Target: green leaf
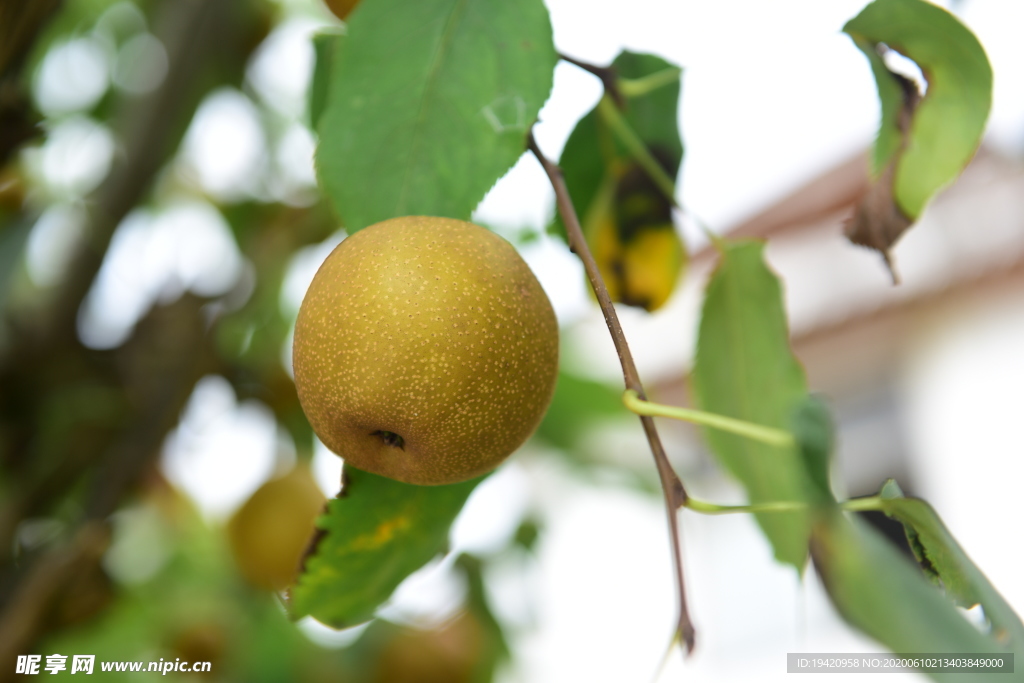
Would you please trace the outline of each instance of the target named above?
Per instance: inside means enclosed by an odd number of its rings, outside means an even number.
[[[325,534],[305,564],[305,569],[291,592],[290,611],[295,618],[309,615],[335,628],[349,627],[369,620],[403,580],[445,549],[449,528],[470,494],[483,477],[457,484],[441,486],[417,486],[399,482],[355,469],[345,464],[346,482],[341,496],[329,502],[328,511],[316,524]]]
[[[218,317],[214,330],[218,352],[227,369],[225,375],[236,389],[239,399],[255,398],[268,406],[291,435],[301,457],[311,457],[313,450],[313,432],[301,408],[293,381],[281,364],[281,350],[294,323],[294,312],[284,313],[281,304],[281,288],[292,257],[299,248],[324,240],[337,225],[323,203],[307,208],[273,208],[263,204],[249,202],[225,206],[223,212],[238,240],[241,250],[258,275],[254,288],[242,307]]]
[[[456,561],[456,566],[462,570],[467,584],[466,606],[480,627],[480,654],[472,680],[482,683],[494,680],[496,671],[503,662],[507,662],[512,655],[501,624],[492,610],[488,596],[484,575],[484,561],[477,557],[469,554],[461,554]]]
[[[679,69],[659,57],[623,51],[612,64],[618,76],[636,82],[649,77],[657,79],[656,87],[627,98],[621,112],[608,96],[579,121],[566,144],[559,162],[586,236],[613,300],[655,311],[668,300],[686,264],[686,251],[672,223],[673,197],[664,186],[673,184],[684,153],[678,127]],[[651,176],[647,168],[660,168],[663,184]],[[559,220],[553,228],[564,236],[564,226]]]
[[[1024,627],[1019,617],[966,554],[945,526],[933,508],[924,500],[905,497],[895,481],[889,480],[881,489],[882,509],[885,513],[903,523],[911,546],[926,575],[935,583],[942,586],[956,604],[968,608],[980,603],[987,619],[991,623],[993,635],[1001,643],[1008,643],[1019,650],[1024,644]]]
[[[315,65],[310,86],[308,107],[310,123],[313,129],[317,129],[322,114],[326,106],[332,66],[339,47],[344,38],[344,34],[333,31],[317,32],[313,37],[313,43],[315,58]]]
[[[790,350],[780,284],[762,261],[763,243],[741,242],[725,245],[719,265],[707,287],[699,331],[697,350],[692,382],[696,403],[702,410],[782,429],[790,429],[793,412],[807,393],[804,372]],[[779,501],[815,501],[798,449],[773,446],[709,428],[704,434],[716,457],[745,485],[751,504]],[[756,518],[772,545],[777,559],[801,569],[806,562],[809,519],[807,512],[759,513]]]
[[[6,319],[6,306],[10,289],[25,250],[32,227],[32,221],[25,217],[12,220],[8,224],[3,223],[4,216],[0,216],[0,349],[3,345]]]
[[[526,136],[551,88],[556,57],[548,14],[542,0],[421,0],[411,3],[400,0],[374,0],[353,13],[331,72],[327,106],[319,120],[318,174],[323,187],[349,233],[390,217],[415,214],[468,218],[488,189],[516,162],[525,149]]]
[[[826,405],[820,398],[809,394],[800,401],[794,413],[792,424],[792,430],[797,442],[799,452],[816,496],[821,503],[834,503],[835,499],[831,489],[830,477],[831,457],[834,447],[834,428],[831,415]]]
[[[844,619],[897,654],[924,653],[996,653],[1008,650],[966,620],[951,602],[945,599],[898,550],[871,528],[838,512],[822,515],[815,525],[810,548],[814,564],[833,603]],[[962,673],[929,673],[937,681],[962,681]],[[1019,673],[1014,681],[1024,677]]]
[[[877,177],[905,145],[897,164],[894,180],[895,200],[902,211],[911,219],[917,219],[930,197],[955,178],[969,161],[980,142],[991,105],[993,75],[983,48],[974,35],[949,12],[923,0],[876,0],[845,25],[844,30],[869,59],[877,81],[882,107],[882,120],[873,160],[874,173]],[[880,43],[915,61],[927,79],[927,92],[916,107],[906,140],[900,130],[899,117],[904,104],[901,89],[877,52]]]

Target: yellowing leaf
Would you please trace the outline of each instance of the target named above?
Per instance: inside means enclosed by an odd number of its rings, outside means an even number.
[[[585,221],[585,233],[612,300],[651,311],[657,310],[668,301],[685,267],[687,259],[685,248],[671,221],[672,205],[636,163],[631,163],[623,174],[610,169],[609,179],[598,192]]]
[[[316,523],[323,535],[305,562],[304,570],[290,596],[290,613],[297,618],[310,614],[323,623],[339,628],[356,625],[372,618],[375,611],[405,578],[445,549],[450,525],[475,487],[484,477],[452,485],[436,486],[417,486],[399,482],[353,468],[345,464],[346,482],[341,495],[329,503],[328,510]]]
[[[670,297],[686,265],[686,249],[672,223],[673,200],[651,177],[634,155],[636,148],[646,149],[649,163],[660,165],[669,179],[676,177],[683,153],[676,116],[680,89],[678,71],[665,61],[654,56],[624,52],[612,63],[619,76],[637,80],[655,74],[669,73],[673,76],[656,89],[629,97],[617,117],[619,124],[626,126],[634,137],[633,150],[623,143],[602,116],[601,104],[581,119],[566,144],[560,162],[577,211],[582,218],[584,231],[613,301],[654,311],[663,306]]]

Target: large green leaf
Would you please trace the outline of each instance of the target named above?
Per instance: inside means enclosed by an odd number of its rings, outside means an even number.
[[[355,469],[345,464],[346,482],[341,495],[329,503],[328,511],[316,524],[324,533],[291,593],[290,608],[294,617],[311,615],[323,623],[339,628],[348,627],[370,620],[377,609],[403,580],[445,549],[450,526],[471,492],[484,477],[452,485],[438,486],[417,486],[399,482]]]
[[[1009,650],[967,621],[951,601],[947,600],[899,551],[872,529],[834,510],[821,516],[814,526],[811,548],[814,564],[836,608],[847,621],[897,654],[926,653],[999,653]],[[931,677],[939,681],[963,681],[963,674],[929,672]],[[1019,669],[1009,680],[1024,680],[1024,669]]]
[[[982,47],[974,35],[947,11],[924,0],[875,0],[843,28],[869,59],[875,76],[882,107],[882,119],[873,157],[874,176],[891,184],[892,199],[907,219],[916,220],[931,197],[960,173],[979,145],[991,105],[992,91],[992,70]],[[914,61],[927,79],[927,90],[919,103],[914,95],[909,102],[899,79],[890,72],[878,50],[892,49]],[[891,163],[896,165],[890,178],[884,172]]]
[[[719,265],[707,287],[692,378],[695,400],[701,409],[768,426],[790,430],[795,409],[807,393],[804,372],[790,350],[787,326],[779,282],[762,261],[762,243],[749,241],[725,245]],[[752,503],[818,500],[797,447],[773,446],[709,428],[704,434],[716,457],[742,482]],[[777,560],[802,568],[806,560],[810,521],[806,512],[758,514],[756,519],[772,543]]]
[[[525,148],[526,136],[550,90],[556,58],[547,11],[541,0],[373,0],[352,13],[347,36],[337,50],[325,109],[318,122],[320,141],[317,153],[318,178],[349,233],[390,217],[413,214],[438,215],[466,219],[492,185],[518,160]]]
[[[889,480],[880,493],[883,511],[904,524],[911,547],[927,576],[944,588],[947,595],[963,608],[980,604],[996,638],[1000,643],[1009,644],[1020,650],[1024,645],[1024,626],[1018,616],[974,563],[970,559],[945,526],[933,508],[924,500],[905,497],[895,481]]]

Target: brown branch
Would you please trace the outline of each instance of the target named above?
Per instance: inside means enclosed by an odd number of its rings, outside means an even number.
[[[100,561],[110,541],[109,526],[104,522],[92,521],[81,526],[68,545],[54,550],[39,559],[19,586],[0,618],[0,681],[13,680],[16,656],[30,652],[52,606],[54,598],[73,576],[82,571],[83,563],[96,563]]]
[[[605,91],[612,99],[619,109],[624,109],[625,105],[625,98],[618,86],[618,75],[616,69],[612,66],[603,67],[568,56],[560,52],[558,55],[560,59],[576,66],[599,78],[601,81]]]
[[[0,167],[4,166],[10,158],[25,142],[41,132],[38,126],[38,115],[33,110],[27,91],[27,79],[23,71],[37,40],[62,4],[62,0],[36,0],[30,3],[19,0],[0,0]]]
[[[597,298],[622,366],[626,388],[636,391],[641,400],[646,398],[636,367],[608,291],[586,241],[560,168],[544,156],[530,132],[527,146],[540,163],[554,188],[558,209],[566,228],[570,248],[582,261],[588,278]],[[688,496],[682,483],[669,462],[651,417],[640,416],[640,420],[651,449],[663,490],[670,531],[679,604],[676,631],[686,644],[688,652],[692,652],[695,640],[695,631],[688,614],[677,511],[687,503]]]

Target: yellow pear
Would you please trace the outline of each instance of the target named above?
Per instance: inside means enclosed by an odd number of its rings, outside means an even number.
[[[298,396],[311,425],[324,444],[356,468],[412,484],[431,485],[461,482],[492,470],[526,440],[538,425],[552,397],[558,365],[558,327],[550,302],[532,272],[510,244],[492,232],[470,223],[446,218],[414,216],[386,220],[347,237],[321,265],[301,305],[295,328],[293,362]]]
[[[307,465],[299,464],[283,476],[271,480],[263,484],[232,517],[228,525],[228,535],[233,556],[244,577],[254,586],[270,590],[282,590],[291,584],[297,574],[302,556],[315,529],[315,520],[322,511],[326,499],[314,480]]]

